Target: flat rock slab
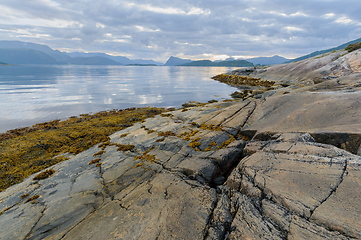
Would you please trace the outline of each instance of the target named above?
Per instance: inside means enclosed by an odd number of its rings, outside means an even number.
[[[257,107],[246,125],[242,130],[252,130],[260,132],[272,132],[276,133],[283,132],[306,132],[310,133],[323,132],[339,132],[361,134],[361,92],[343,93],[338,92],[318,93],[313,93],[307,92],[305,93],[298,93],[269,97],[262,101],[257,101]]]
[[[33,182],[34,175],[0,193],[0,239],[77,239],[81,238],[106,239],[157,239],[177,239],[204,238],[208,230],[208,224],[217,201],[216,189],[208,187],[213,179],[217,177],[221,170],[227,170],[237,158],[241,150],[235,147],[242,143],[229,148],[222,144],[231,138],[229,133],[218,130],[202,129],[191,122],[204,116],[217,115],[224,122],[249,103],[243,102],[229,102],[191,108],[187,111],[177,111],[167,116],[157,116],[111,135],[111,143],[103,149],[95,146],[75,156],[69,160],[53,166],[55,173],[49,178]],[[123,151],[118,148],[122,145],[134,145],[132,151]],[[224,154],[214,154],[218,146],[222,146]],[[190,146],[193,140],[199,142],[199,146]],[[204,151],[211,143],[215,143],[209,151]],[[181,133],[186,134],[189,138],[185,140]],[[99,164],[91,162],[96,159]]]
[[[286,232],[291,239],[302,239],[306,238],[317,239],[333,239],[360,238],[361,207],[358,202],[361,196],[360,183],[361,158],[335,147],[315,142],[309,134],[280,134],[273,140],[258,144],[259,148],[254,152],[248,151],[251,155],[243,159],[229,177],[226,184],[230,187],[254,199],[267,199],[271,202],[263,200],[262,212],[266,218],[270,219],[277,228]],[[249,144],[253,149],[251,142],[245,146],[247,150]],[[329,232],[328,229],[336,233]]]
[[[64,239],[202,239],[206,233],[206,227],[213,209],[216,202],[216,193],[214,189],[201,185],[196,181],[189,180],[185,181],[176,174],[165,172],[158,175],[150,181],[141,185],[127,196],[121,199],[113,201],[105,205],[69,232]]]
[[[316,209],[312,216],[311,221],[320,224],[327,228],[335,230],[342,233],[347,236],[359,239],[361,239],[361,223],[360,219],[361,213],[361,207],[360,203],[361,195],[361,162],[352,163],[352,159],[348,164],[346,173],[343,178],[343,180],[334,193],[320,206]]]
[[[359,125],[358,113],[343,117],[347,107],[358,112],[359,106],[350,102],[358,100],[360,94],[338,95],[302,93],[275,97],[251,101],[216,103],[179,110],[152,118],[109,136],[111,140],[103,149],[95,146],[52,167],[56,171],[50,178],[33,182],[34,175],[0,193],[0,239],[204,239],[208,240],[231,239],[337,239],[360,238],[361,211],[360,206],[361,158],[335,146],[319,143],[308,133],[284,133],[293,128],[310,131],[336,129],[344,123],[350,132]],[[252,133],[259,131],[252,141],[236,140],[243,129]],[[327,106],[340,111],[337,116],[327,115]],[[322,122],[311,122],[318,114],[326,114]],[[293,119],[306,111],[312,115]],[[122,146],[131,145],[132,150],[122,151]],[[331,106],[337,99],[341,101],[339,105]]]

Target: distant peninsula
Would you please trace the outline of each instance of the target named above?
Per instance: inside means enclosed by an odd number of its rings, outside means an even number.
[[[222,67],[252,67],[253,65],[252,63],[245,60],[224,61],[218,62],[213,62],[209,60],[201,60],[197,61],[194,61],[180,65],[178,66],[203,66]]]

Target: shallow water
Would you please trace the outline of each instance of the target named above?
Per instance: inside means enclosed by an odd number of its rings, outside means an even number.
[[[58,119],[64,119],[71,116],[104,110],[151,106],[160,107],[179,107],[187,101],[200,101],[205,102],[212,99],[220,100],[224,98],[230,98],[229,94],[237,89],[210,79],[212,76],[229,71],[235,68],[211,67],[184,67],[142,66],[90,66],[56,65],[50,66],[46,65],[20,65],[18,66],[0,66],[0,108],[1,112],[0,119],[0,132],[19,127],[30,126],[36,123]]]

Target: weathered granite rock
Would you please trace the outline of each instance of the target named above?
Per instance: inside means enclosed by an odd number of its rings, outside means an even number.
[[[257,98],[244,101],[230,101],[207,104],[192,103],[185,108],[146,120],[112,135],[110,144],[102,151],[96,146],[52,167],[56,171],[50,178],[33,182],[34,175],[0,193],[0,239],[245,239],[361,239],[361,156],[361,136],[360,93],[361,87],[359,50],[349,54],[339,51],[288,65],[279,65],[261,71],[257,69],[237,71],[242,74],[275,80],[277,84],[273,90],[259,92]],[[91,163],[98,157],[97,164]]]

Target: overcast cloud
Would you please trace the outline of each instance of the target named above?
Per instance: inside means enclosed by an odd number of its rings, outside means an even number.
[[[299,1],[281,0],[198,0],[158,0],[148,1],[104,0],[100,1],[92,0],[0,0],[0,40],[17,40],[43,44],[62,51],[104,52],[109,54],[126,56],[132,59],[143,58],[164,62],[171,56],[195,59],[223,59],[229,56],[244,58],[255,56],[272,56],[276,54],[289,58],[293,58],[318,50],[330,48],[361,37],[361,0],[303,0]]]

